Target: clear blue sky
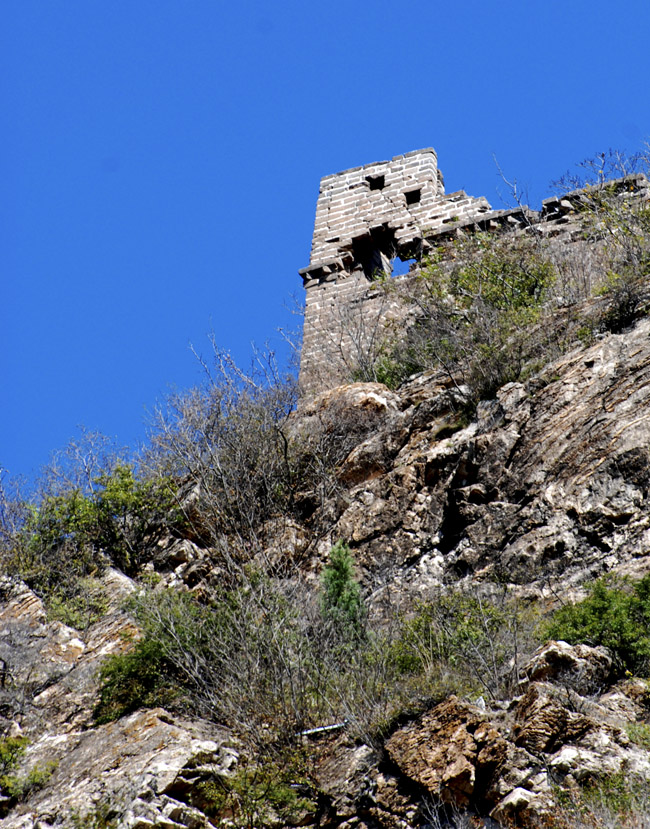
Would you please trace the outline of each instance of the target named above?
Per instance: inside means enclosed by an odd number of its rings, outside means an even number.
[[[30,475],[85,425],[133,446],[144,437],[146,413],[173,387],[185,388],[201,380],[189,344],[206,351],[208,332],[244,363],[252,341],[262,342],[299,322],[285,307],[303,290],[296,270],[307,264],[319,181],[323,175],[427,146],[436,147],[448,192],[462,188],[501,207],[493,153],[507,174],[528,185],[531,207],[549,194],[549,182],[582,158],[611,147],[635,151],[650,134],[649,0],[630,0],[622,5],[595,0],[558,3],[410,0],[330,0],[326,3],[193,0],[4,0],[0,41],[0,69],[3,118],[1,256],[2,271],[0,464],[14,474]]]

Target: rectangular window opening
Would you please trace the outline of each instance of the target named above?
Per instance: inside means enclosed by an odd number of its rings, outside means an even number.
[[[382,190],[385,185],[385,175],[378,175],[376,176],[368,176],[366,179],[369,185],[369,190]]]
[[[406,203],[407,205],[411,205],[419,203],[421,199],[421,192],[420,188],[415,190],[412,190],[405,193]]]

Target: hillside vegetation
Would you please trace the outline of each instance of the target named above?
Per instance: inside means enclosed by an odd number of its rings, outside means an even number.
[[[589,648],[561,659],[583,659],[580,677],[560,682],[566,722],[587,734],[588,700],[621,681],[637,712],[627,743],[648,751],[645,683],[632,684],[650,675],[649,578],[617,563],[642,559],[650,472],[649,448],[629,426],[629,441],[606,456],[535,460],[535,449],[550,440],[545,419],[565,405],[560,379],[592,367],[600,347],[640,352],[643,335],[629,345],[625,334],[645,322],[650,271],[650,207],[623,178],[609,183],[603,167],[583,194],[573,242],[561,245],[532,228],[514,233],[479,233],[445,243],[422,264],[406,300],[413,309],[406,326],[392,332],[351,371],[349,386],[300,403],[296,379],[278,368],[272,355],[257,356],[252,371],[244,372],[216,347],[202,386],[172,397],[156,415],[147,448],[136,456],[116,450],[98,435],[85,434],[57,455],[29,496],[5,479],[0,507],[0,567],[14,585],[21,579],[44,605],[48,624],[61,623],[88,640],[117,613],[127,612],[131,632],[93,674],[92,714],[87,729],[104,728],[143,709],[165,708],[175,716],[227,730],[242,759],[229,773],[203,777],[184,790],[182,802],[214,825],[336,825],[346,813],[322,783],[326,752],[309,748],[310,733],[324,727],[327,740],[344,737],[350,751],[365,747],[386,775],[402,769],[398,789],[410,806],[390,806],[402,826],[466,825],[471,811],[521,823],[539,820],[553,826],[643,825],[650,812],[639,776],[617,777],[610,767],[571,775],[563,800],[548,784],[540,799],[563,804],[555,813],[502,807],[505,795],[531,784],[488,783],[516,749],[535,757],[560,749],[526,736],[533,654],[550,638]],[[517,704],[520,730],[491,736],[494,755],[470,783],[432,781],[410,768],[409,727],[443,734],[443,706],[475,731],[486,709],[502,719]],[[2,652],[0,814],[6,816],[47,786],[56,766],[36,777],[20,776],[28,740],[39,739],[37,726],[23,738],[14,734],[42,687],[15,679],[19,672]],[[105,802],[81,813],[54,816],[63,826],[127,825],[124,802]],[[579,417],[594,453],[615,443],[583,413]],[[128,579],[130,599],[117,603],[108,576],[116,570]],[[387,808],[365,804],[365,825],[389,825]],[[591,472],[609,476],[603,485],[583,484]],[[568,481],[558,507],[549,488]],[[565,577],[577,601],[567,602],[559,581]],[[643,362],[629,386],[639,392]],[[517,442],[530,423],[530,447]],[[598,678],[585,680],[598,654]],[[624,431],[627,413],[614,415]]]

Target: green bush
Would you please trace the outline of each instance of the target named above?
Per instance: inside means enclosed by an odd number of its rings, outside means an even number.
[[[636,582],[620,579],[599,579],[589,589],[589,594],[584,600],[573,605],[565,605],[557,610],[545,632],[547,637],[564,640],[572,644],[583,643],[595,646],[606,646],[612,653],[620,671],[626,670],[639,675],[648,675],[650,668],[650,575]]]
[[[109,562],[134,576],[162,536],[181,523],[175,500],[175,488],[168,478],[137,478],[132,468],[122,463],[114,463],[110,469],[83,482],[75,474],[63,479],[58,472],[52,471],[46,476],[40,491],[32,500],[3,497],[2,530],[0,537],[0,559],[5,570],[20,576],[43,598],[52,617],[77,627],[86,627],[102,615],[107,605],[98,579]]]
[[[516,686],[522,656],[533,646],[533,618],[504,592],[492,600],[464,592],[448,592],[432,600],[417,602],[413,613],[402,621],[399,633],[390,644],[390,657],[399,672],[429,678],[429,688],[433,679],[436,687],[463,693],[487,693],[491,697],[507,696]]]
[[[650,724],[643,722],[630,722],[626,724],[626,732],[631,742],[647,751],[650,751]]]
[[[55,761],[49,762],[42,766],[35,766],[25,775],[16,774],[15,769],[19,764],[26,750],[29,740],[24,737],[7,737],[0,740],[0,795],[8,799],[0,804],[0,817],[6,816],[7,812],[16,802],[24,799],[32,792],[44,786],[58,766]]]
[[[324,620],[332,625],[338,636],[344,641],[357,641],[363,636],[364,630],[365,616],[360,586],[355,577],[354,559],[348,545],[339,541],[331,549],[328,563],[324,569],[321,579],[321,607]]]
[[[520,378],[528,365],[548,349],[547,333],[538,323],[556,277],[555,267],[547,256],[541,240],[531,234],[479,234],[472,237],[459,239],[438,250],[423,266],[408,300],[418,309],[413,324],[394,338],[393,345],[379,356],[377,370],[382,380],[393,387],[413,373],[432,368],[442,369],[457,388],[463,387],[472,407],[482,398],[491,396],[501,384]]]
[[[109,605],[105,589],[100,580],[92,576],[79,576],[77,581],[68,584],[66,589],[53,590],[45,594],[48,616],[49,620],[56,620],[78,630],[85,630],[105,614]]]
[[[138,479],[129,466],[118,464],[110,474],[99,477],[96,482],[98,488],[91,502],[91,513],[86,541],[95,549],[103,551],[114,564],[129,574],[134,575],[145,559],[145,551],[167,532],[170,526],[177,526],[180,522],[180,514],[177,508],[175,487],[169,478]]]
[[[372,377],[394,389],[413,373],[431,369],[442,369],[453,386],[467,394],[466,411],[472,413],[477,400],[492,396],[503,383],[524,378],[575,344],[595,329],[620,332],[643,313],[647,295],[645,284],[650,270],[650,211],[633,179],[607,181],[607,177],[624,175],[641,167],[650,170],[650,159],[647,152],[626,160],[622,154],[610,152],[582,165],[588,176],[566,177],[557,183],[561,189],[587,188],[572,200],[588,247],[559,246],[536,234],[533,227],[524,232],[476,233],[439,246],[423,265],[404,298],[410,308],[410,323],[404,331],[402,324],[372,351]],[[600,313],[579,304],[596,293],[607,298]]]
[[[165,659],[162,644],[151,637],[146,636],[136,642],[132,648],[120,654],[114,654],[105,662],[100,671],[101,684],[98,701],[93,715],[98,723],[110,722],[141,708],[170,705],[179,699],[180,688],[174,677],[171,664]]]
[[[607,303],[600,319],[600,328],[613,333],[619,333],[632,324],[637,317],[641,299],[643,280],[635,271],[627,267],[618,272],[609,271],[605,282],[598,292],[602,296],[606,298]],[[650,234],[649,236],[649,251],[650,249]]]
[[[637,829],[648,826],[650,821],[650,793],[647,780],[625,769],[617,773],[590,778],[568,789],[555,788],[556,808],[542,820],[540,825],[546,829],[600,829],[605,826],[614,829]]]
[[[191,799],[192,804],[202,809],[209,817],[227,819],[230,825],[244,829],[278,824],[287,825],[304,825],[306,817],[313,818],[317,805],[312,784],[306,769],[307,764],[301,751],[293,749],[276,755],[266,754],[260,757],[257,762],[244,765],[229,777],[221,776],[199,783]]]
[[[11,779],[10,774],[15,768],[24,754],[29,741],[24,737],[7,737],[0,740],[0,791],[5,793],[9,785],[7,781]]]

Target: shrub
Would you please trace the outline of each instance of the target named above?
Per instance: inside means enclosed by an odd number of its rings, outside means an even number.
[[[643,722],[629,722],[626,726],[626,732],[631,742],[647,751],[650,751],[650,724]]]
[[[113,719],[141,705],[170,704],[230,725],[256,742],[274,734],[283,740],[303,728],[317,706],[309,685],[311,655],[307,633],[308,602],[291,590],[285,592],[281,585],[252,572],[242,585],[217,592],[210,604],[202,605],[191,595],[168,591],[148,592],[135,601],[133,612],[142,629],[142,637],[129,652],[109,658],[102,673],[102,686],[96,715],[103,720]]]
[[[647,780],[629,772],[629,770],[623,770],[618,773],[590,779],[581,785],[555,791],[556,809],[540,822],[544,829],[600,829],[605,826],[614,829],[640,829],[647,826],[650,820],[650,794]]]
[[[8,776],[18,764],[21,758],[24,754],[29,741],[24,737],[7,737],[0,740],[0,790],[4,792],[7,787]]]
[[[349,546],[340,541],[331,548],[328,564],[324,569],[321,579],[321,607],[324,620],[332,626],[338,637],[344,642],[358,641],[363,635],[365,618],[360,585],[355,579],[353,558]]]
[[[600,320],[601,329],[618,333],[631,324],[638,315],[643,301],[643,284],[650,271],[650,209],[640,192],[636,181],[630,174],[640,172],[650,174],[650,153],[646,150],[629,156],[619,151],[611,150],[579,163],[580,173],[564,175],[555,185],[562,190],[582,188],[578,203],[582,214],[586,237],[600,249],[603,264],[600,269],[604,275],[595,291],[608,299]]]
[[[165,408],[158,411],[151,437],[152,449],[147,460],[157,475],[183,481],[186,497],[183,503],[189,531],[206,544],[219,548],[223,556],[223,564],[235,573],[263,547],[268,521],[291,513],[296,485],[290,461],[286,425],[296,401],[296,386],[294,377],[281,375],[271,354],[266,361],[262,356],[250,374],[240,370],[229,356],[215,347],[215,367],[204,364],[207,379],[203,386],[171,397]]]
[[[176,488],[169,477],[144,478],[137,479],[131,467],[119,463],[111,473],[100,477],[95,482],[98,488],[93,499],[93,506],[96,535],[88,540],[94,547],[106,553],[114,564],[133,576],[145,560],[145,551],[153,546],[172,527],[177,527],[181,522],[176,502]]]
[[[50,591],[45,594],[48,615],[49,619],[58,621],[78,630],[86,630],[106,613],[108,606],[108,598],[100,579],[90,576],[81,576],[75,581],[71,581],[65,591],[61,589]]]
[[[584,600],[573,605],[566,605],[558,609],[546,629],[546,636],[564,640],[571,644],[584,643],[594,646],[601,645],[607,647],[612,653],[621,672],[627,670],[642,675],[648,675],[650,668],[650,575],[635,583],[620,579],[599,579],[589,589],[589,594]]]
[[[102,671],[102,684],[96,716],[106,722],[142,706],[167,705],[229,725],[238,735],[264,753],[272,746],[292,745],[303,729],[345,721],[352,733],[377,746],[399,716],[454,692],[501,696],[513,690],[522,656],[530,648],[532,620],[503,593],[491,601],[464,593],[449,593],[419,605],[413,615],[400,619],[391,607],[372,625],[364,609],[349,547],[341,543],[335,545],[318,591],[310,591],[305,584],[270,578],[249,570],[239,585],[216,592],[210,604],[200,604],[193,596],[170,591],[151,591],[137,598],[132,609],[143,635],[127,653],[110,657]]]
[[[306,816],[313,817],[317,806],[312,785],[306,769],[306,761],[301,751],[293,749],[276,755],[266,753],[255,762],[243,765],[231,777],[216,776],[212,779],[199,783],[191,799],[191,804],[197,806],[210,817],[226,819],[233,827],[251,827],[275,825],[280,822],[284,825],[304,825]]]
[[[422,265],[418,276],[403,285],[404,298],[410,307],[407,323],[394,327],[392,336],[378,343],[375,335],[372,356],[372,378],[394,388],[415,372],[440,368],[456,388],[464,391],[470,414],[479,399],[492,396],[500,385],[526,376],[573,345],[579,328],[620,332],[638,317],[648,296],[644,283],[650,271],[650,209],[635,178],[606,180],[613,175],[624,176],[636,169],[650,170],[650,157],[647,151],[629,159],[612,151],[582,165],[588,174],[578,177],[566,177],[557,184],[563,189],[586,188],[571,200],[579,213],[584,240],[573,245],[557,245],[528,228],[526,232],[477,233],[440,246]],[[597,320],[591,308],[577,305],[599,292],[606,300]]]
[[[521,659],[533,644],[533,621],[529,614],[504,592],[493,599],[487,599],[467,592],[448,592],[432,600],[417,602],[414,614],[403,620],[400,635],[391,643],[391,658],[400,672],[428,677],[436,682],[438,687],[463,692],[487,693],[491,697],[508,696],[516,687]]]
[[[179,515],[175,503],[175,488],[169,478],[137,477],[132,468],[123,462],[104,458],[101,464],[89,460],[90,451],[83,454],[83,461],[67,459],[65,466],[57,458],[45,472],[35,495],[29,499],[3,488],[1,509],[0,558],[6,571],[20,576],[43,598],[52,616],[76,627],[85,627],[100,616],[107,607],[98,578],[109,561],[133,576],[161,537],[179,524]],[[79,444],[72,443],[68,453],[79,449]],[[83,472],[74,464],[83,463]]]
[[[24,737],[7,737],[0,740],[0,795],[7,799],[0,802],[0,817],[6,816],[7,812],[18,801],[26,798],[29,794],[45,785],[57,767],[57,763],[53,761],[41,766],[35,766],[25,775],[16,774],[15,769],[19,764],[24,754],[29,741]]]
[[[640,279],[634,271],[629,268],[625,268],[619,273],[609,271],[605,282],[598,292],[608,301],[600,319],[600,328],[613,333],[619,333],[632,324],[636,318],[641,301],[642,288]]]
[[[483,397],[491,396],[503,382],[519,379],[528,364],[544,351],[546,332],[541,328],[535,329],[555,278],[555,269],[546,253],[541,240],[531,234],[479,234],[472,237],[459,239],[438,250],[423,266],[407,301],[415,304],[416,312],[413,323],[395,339],[391,349],[380,357],[378,371],[383,380],[393,386],[414,372],[435,368],[443,370],[457,389],[463,387],[471,407]]]
[[[171,670],[172,667],[164,657],[162,644],[149,636],[145,636],[124,653],[112,655],[104,664],[100,671],[101,686],[98,700],[94,713],[97,723],[105,723],[118,719],[140,708],[162,706],[173,704],[179,698],[180,690]]]

